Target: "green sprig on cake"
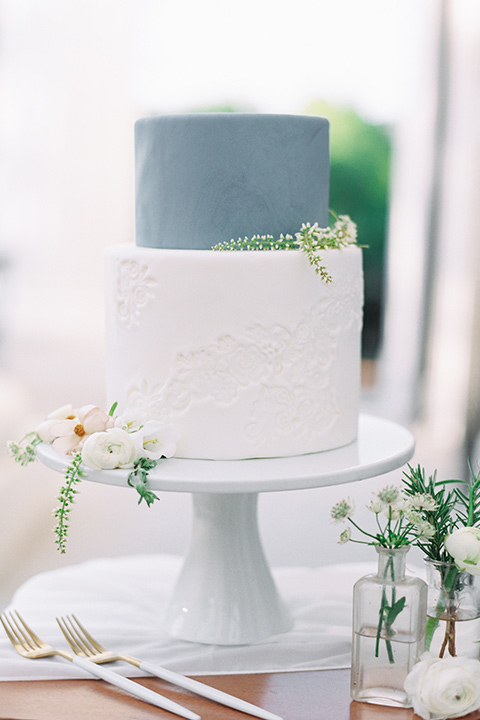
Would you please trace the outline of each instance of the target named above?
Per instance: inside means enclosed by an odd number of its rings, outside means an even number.
[[[246,237],[224,242],[215,245],[211,248],[216,251],[252,251],[301,249],[306,255],[316,273],[328,284],[332,280],[318,253],[322,250],[339,248],[357,244],[357,226],[348,215],[337,216],[334,212],[330,211],[335,220],[333,225],[322,229],[317,224],[303,223],[299,231],[293,236],[289,234],[281,234],[277,240],[271,235],[255,235],[251,238]]]

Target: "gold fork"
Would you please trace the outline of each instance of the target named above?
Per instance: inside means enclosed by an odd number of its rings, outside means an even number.
[[[68,652],[54,648],[40,639],[17,612],[13,611],[9,613],[1,613],[0,618],[7,635],[15,650],[22,656],[29,659],[34,659],[58,656],[63,658],[82,668],[91,674],[104,680],[155,706],[168,710],[190,720],[201,720],[199,716],[174,702],[133,681],[123,677],[114,672],[93,663],[88,659],[74,655]]]
[[[75,616],[71,615],[56,619],[67,641],[75,654],[81,657],[85,657],[96,663],[106,663],[116,661],[123,661],[132,665],[147,673],[154,675],[171,683],[214,701],[266,720],[282,720],[279,716],[210,686],[167,669],[125,654],[116,654],[103,647],[85,628]]]

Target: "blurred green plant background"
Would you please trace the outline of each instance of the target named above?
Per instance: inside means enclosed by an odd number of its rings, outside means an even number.
[[[389,128],[369,123],[357,114],[352,108],[335,106],[321,100],[315,100],[303,110],[303,114],[319,115],[327,118],[330,123],[330,208],[337,214],[348,214],[358,226],[358,243],[368,246],[363,253],[365,303],[362,342],[362,357],[373,361],[378,355],[381,343],[381,333],[384,303],[386,243],[392,146]],[[224,104],[193,112],[238,112],[253,111]]]
[[[386,244],[392,145],[388,128],[371,124],[360,117],[353,109],[336,107],[319,100],[306,107],[305,113],[326,117],[330,122],[330,145],[331,159],[330,182],[330,208],[338,214],[347,214],[358,224],[358,243],[369,246],[363,253],[365,288],[364,322],[362,354],[365,359],[376,359],[380,348],[384,301]]]

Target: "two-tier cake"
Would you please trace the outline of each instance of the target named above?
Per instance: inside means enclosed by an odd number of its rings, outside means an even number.
[[[137,121],[135,131],[136,191],[136,244],[110,247],[106,257],[106,310],[107,398],[123,415],[131,410],[173,424],[180,433],[176,456],[186,458],[233,459],[295,455],[333,449],[356,440],[360,382],[360,347],[363,295],[361,250],[355,245],[321,250],[320,255],[331,281],[326,283],[313,269],[306,254],[299,249],[217,252],[211,247],[232,239],[263,235],[295,235],[304,223],[328,226],[329,164],[328,120],[318,117],[283,115],[222,113],[150,117]]]

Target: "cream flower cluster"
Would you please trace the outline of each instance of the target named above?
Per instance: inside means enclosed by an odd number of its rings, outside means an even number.
[[[133,415],[114,417],[95,405],[86,405],[77,410],[71,405],[65,405],[53,412],[34,430],[42,441],[51,445],[55,451],[69,455],[76,453],[81,453],[82,462],[88,467],[95,470],[125,468],[133,468],[135,461],[142,457],[156,461],[163,457],[173,457],[180,434],[175,428],[159,421],[145,420],[141,416]]]
[[[306,238],[313,240],[321,247],[325,248],[353,244],[357,243],[357,226],[348,215],[340,215],[332,227],[320,228],[317,222],[312,226],[308,223],[303,223],[300,231],[295,234],[297,243],[301,248],[304,243]]]

